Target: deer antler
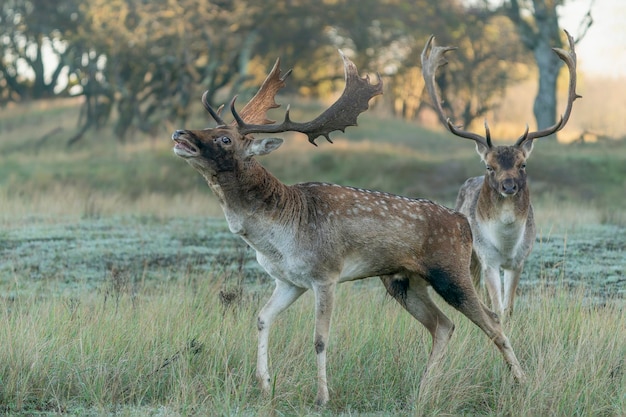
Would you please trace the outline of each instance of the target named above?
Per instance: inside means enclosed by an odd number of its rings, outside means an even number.
[[[258,91],[255,95],[244,107],[241,111],[240,117],[248,123],[253,124],[271,124],[276,122],[266,118],[267,111],[271,109],[281,107],[276,103],[274,98],[278,91],[286,85],[285,79],[291,74],[292,70],[290,68],[281,78],[280,61],[278,57],[271,71],[266,78]],[[233,126],[236,122],[232,122]]]
[[[421,54],[422,72],[426,88],[431,98],[434,110],[442,123],[454,134],[461,137],[473,140],[488,148],[492,147],[489,128],[485,120],[486,137],[470,132],[463,130],[452,123],[449,117],[446,117],[442,106],[435,79],[436,72],[438,68],[448,63],[444,56],[446,52],[458,49],[455,47],[444,47],[436,46],[434,42],[435,36],[431,35],[426,44]]]
[[[542,137],[548,136],[560,130],[566,125],[571,113],[573,102],[578,98],[583,98],[575,92],[577,83],[576,73],[577,59],[575,49],[575,43],[573,37],[564,29],[567,36],[570,52],[560,48],[551,48],[568,67],[570,80],[569,83],[567,105],[564,113],[556,124],[545,129],[529,133],[527,128],[525,133],[516,141],[515,145],[520,146],[524,143]]]
[[[275,102],[274,97],[279,90],[284,87],[286,78],[291,74],[292,70],[288,70],[281,78],[280,61],[278,57],[272,69],[255,95],[244,107],[241,112],[241,118],[249,123],[264,124],[270,124],[275,122],[266,118],[267,111],[281,106]],[[208,90],[202,95],[202,103],[214,120],[221,126],[227,125],[220,116],[223,105],[219,107],[217,111],[212,108],[207,100]],[[231,125],[237,124],[234,121]]]
[[[231,111],[237,123],[239,132],[243,135],[254,133],[277,133],[291,131],[296,131],[306,134],[310,143],[316,145],[315,140],[318,136],[323,136],[332,143],[329,136],[330,133],[337,130],[344,131],[347,126],[357,126],[357,118],[360,113],[368,109],[368,103],[371,98],[382,93],[383,84],[379,74],[377,85],[370,84],[368,76],[360,77],[356,65],[339,50],[344,63],[346,86],[340,98],[332,105],[315,119],[309,122],[294,122],[290,120],[289,106],[285,114],[284,121],[280,124],[260,124],[253,122],[247,122],[245,117],[238,114],[235,108],[236,95],[230,103]],[[242,110],[242,114],[250,106],[249,102]],[[271,101],[273,102],[273,95]]]
[[[445,117],[435,80],[435,75],[438,68],[447,64],[444,54],[457,48],[451,47],[440,47],[434,45],[434,36],[430,36],[421,54],[422,72],[426,87],[433,103],[434,108],[441,122],[455,135],[472,140],[489,148],[493,146],[491,141],[489,128],[486,119],[485,123],[486,137],[463,130],[452,123],[449,117]],[[524,143],[542,137],[548,136],[562,129],[569,119],[573,102],[578,98],[582,97],[575,92],[576,86],[576,55],[574,47],[574,40],[566,30],[570,51],[568,52],[560,48],[553,48],[553,50],[568,67],[570,79],[567,107],[564,114],[556,124],[545,129],[530,133],[527,125],[524,134],[517,139],[515,146],[520,146]]]
[[[205,108],[216,122],[219,126],[225,126],[226,124],[223,120],[220,115],[222,108],[223,110],[223,105],[219,107],[217,111],[216,111],[212,108],[208,102],[207,97],[207,96],[209,92],[208,90],[203,93],[201,101]]]

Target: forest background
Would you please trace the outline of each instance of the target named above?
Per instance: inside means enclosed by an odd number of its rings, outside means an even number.
[[[58,1],[8,0],[0,7],[0,58],[0,106],[51,98],[80,97],[81,110],[76,131],[63,133],[70,145],[82,139],[86,131],[110,127],[118,141],[124,141],[138,133],[166,136],[173,126],[183,126],[197,106],[199,93],[207,89],[209,102],[218,105],[236,94],[249,97],[277,56],[293,73],[284,94],[328,100],[340,89],[343,76],[336,49],[344,50],[364,73],[381,73],[386,83],[384,99],[376,101],[377,110],[409,120],[430,121],[419,66],[419,54],[428,36],[434,33],[439,44],[459,47],[438,80],[452,118],[460,125],[479,127],[487,116],[498,134],[502,128],[505,136],[517,136],[520,122],[545,127],[556,119],[558,93],[566,86],[557,83],[561,63],[549,48],[563,45],[565,38],[561,29],[567,29],[579,43],[594,28],[594,9],[606,16],[610,0],[596,1],[427,1],[371,0],[358,2],[345,0],[308,1],[304,0],[259,2],[238,0],[208,2],[196,0],[142,2],[121,0]],[[619,87],[625,84],[611,76],[587,76],[579,71],[579,84],[585,92],[585,100],[578,103],[565,139],[579,138],[581,134],[618,137],[626,133],[620,118],[625,106]],[[614,56],[619,49],[620,38],[618,34],[595,47]],[[575,10],[568,15],[568,28],[558,21],[564,10]],[[515,123],[515,133],[506,131],[508,122]],[[610,58],[605,73],[610,75]]]

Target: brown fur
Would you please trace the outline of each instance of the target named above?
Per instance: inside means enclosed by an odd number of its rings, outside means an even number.
[[[472,258],[472,274],[476,285],[482,280],[487,288],[492,306],[501,316],[510,315],[513,311],[515,295],[525,260],[531,251],[536,235],[532,206],[524,168],[527,154],[523,149],[512,146],[505,147],[501,146],[479,151],[480,156],[489,168],[484,176],[468,179],[459,191],[455,208],[467,216],[474,235],[474,252]],[[504,270],[504,281],[502,285],[500,274],[500,270]],[[502,185],[507,184],[508,188]]]
[[[535,236],[535,227],[530,195],[526,182],[526,161],[532,150],[535,139],[552,135],[564,127],[569,119],[573,103],[579,96],[576,92],[576,57],[574,39],[565,30],[570,48],[569,52],[559,48],[552,49],[568,67],[570,79],[567,106],[561,119],[552,126],[530,133],[528,128],[513,146],[493,146],[488,125],[485,121],[485,137],[465,130],[452,123],[443,110],[435,79],[437,69],[447,63],[444,54],[456,48],[435,46],[433,35],[428,40],[421,54],[422,72],[427,90],[440,121],[455,135],[475,142],[477,151],[487,168],[485,176],[468,179],[461,188],[457,198],[456,209],[468,217],[474,236],[474,254],[472,258],[472,275],[477,282],[481,272],[487,287],[493,308],[503,315],[512,313],[515,295],[525,259],[531,251]],[[504,271],[504,286],[501,282],[500,270]]]
[[[236,129],[231,127],[190,131],[175,131],[176,152],[201,173],[218,196],[232,232],[239,234],[257,253],[257,259],[276,283],[275,291],[260,313],[258,319],[259,338],[257,375],[265,392],[270,390],[267,350],[269,328],[276,316],[307,290],[312,289],[316,298],[316,328],[314,342],[318,363],[318,404],[326,403],[329,397],[326,379],[326,352],[336,285],[345,281],[380,276],[389,293],[432,334],[433,344],[427,371],[443,358],[444,349],[455,326],[433,302],[428,291],[430,286],[448,302],[480,327],[501,351],[516,378],[522,379],[524,375],[496,316],[480,302],[470,279],[470,259],[472,252],[472,233],[466,218],[457,212],[427,200],[413,199],[380,192],[320,183],[307,183],[290,186],[283,184],[253,159],[253,153],[262,154],[278,148],[280,141],[273,139],[254,139],[239,136]],[[224,135],[231,139],[224,144]]]
[[[175,143],[174,151],[201,174],[218,197],[231,231],[239,235],[256,251],[258,262],[276,282],[274,292],[258,315],[257,377],[264,392],[269,393],[271,388],[268,361],[269,329],[276,317],[309,289],[315,295],[315,323],[314,346],[317,362],[317,405],[324,405],[329,399],[326,369],[326,354],[336,287],[340,283],[379,275],[388,292],[412,315],[428,329],[433,341],[427,371],[441,360],[454,325],[432,301],[428,288],[432,288],[482,329],[501,351],[515,378],[523,380],[524,374],[496,316],[480,302],[470,279],[470,259],[472,252],[472,233],[467,220],[462,214],[427,200],[413,199],[380,192],[322,183],[306,183],[289,186],[282,183],[261,166],[253,157],[273,152],[283,143],[277,138],[254,139],[249,134],[296,131],[306,134],[312,144],[319,135],[328,138],[331,132],[355,125],[357,116],[368,108],[369,98],[382,93],[382,81],[372,86],[367,77],[360,77],[355,65],[342,54],[346,76],[346,86],[340,98],[312,122],[292,123],[287,112],[282,123],[273,124],[265,119],[266,110],[277,106],[273,95],[285,84],[277,62],[259,91],[239,115],[231,101],[231,110],[237,124],[228,126],[203,98],[203,105],[220,126],[214,129],[175,131],[172,137]]]

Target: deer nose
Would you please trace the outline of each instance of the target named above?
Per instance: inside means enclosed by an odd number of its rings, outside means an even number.
[[[172,140],[177,140],[181,137],[180,136],[184,134],[184,130],[176,130],[172,135]]]
[[[516,194],[516,193],[518,189],[517,185],[514,180],[509,178],[510,179],[505,179],[501,184],[501,190],[503,194],[512,195]]]

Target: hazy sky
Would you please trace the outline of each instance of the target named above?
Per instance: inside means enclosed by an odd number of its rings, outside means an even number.
[[[578,66],[581,71],[589,75],[626,76],[626,26],[624,22],[626,18],[626,0],[569,0],[560,10],[561,14],[560,25],[563,29],[567,29],[573,36],[577,36],[579,25],[593,1],[592,10],[593,24],[583,39],[576,46],[578,61]]]

